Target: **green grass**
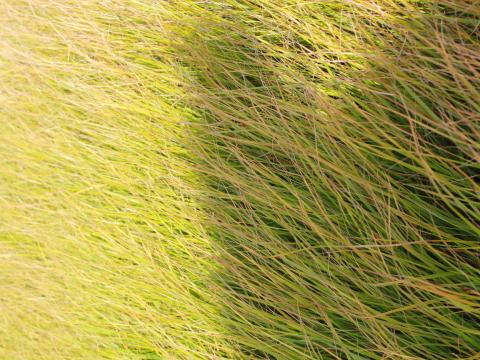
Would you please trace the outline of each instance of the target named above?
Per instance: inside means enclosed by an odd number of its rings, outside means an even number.
[[[480,5],[477,0],[446,1],[360,1],[240,0],[209,1],[99,0],[0,0],[0,359],[349,359],[479,359],[480,353],[480,188],[478,180],[480,156]]]

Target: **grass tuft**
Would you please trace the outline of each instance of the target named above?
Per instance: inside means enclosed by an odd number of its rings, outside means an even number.
[[[398,359],[477,359],[480,355],[480,189],[479,185],[480,141],[480,6],[476,0],[394,1],[346,1],[255,0],[193,1],[12,0],[0,2],[0,129],[0,359],[347,359],[351,360]]]

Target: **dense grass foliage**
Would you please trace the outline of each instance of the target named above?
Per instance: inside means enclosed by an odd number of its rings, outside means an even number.
[[[477,359],[480,355],[480,110],[480,5],[477,0],[393,1],[366,0],[354,1],[247,0],[195,1],[10,0],[0,2],[0,158],[0,358],[10,359],[456,359]]]

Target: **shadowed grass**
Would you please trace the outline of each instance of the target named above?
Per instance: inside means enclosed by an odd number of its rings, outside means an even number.
[[[478,57],[468,57],[478,51],[477,17],[471,3],[457,4],[455,10],[447,4],[380,3],[360,4],[337,2],[318,4],[247,2],[219,5],[196,17],[198,26],[178,49],[184,68],[198,80],[191,85],[191,103],[202,114],[194,127],[195,150],[202,161],[196,171],[209,181],[210,193],[204,197],[205,210],[214,214],[209,223],[225,260],[218,281],[224,284],[226,315],[235,338],[259,358],[291,359],[344,358],[352,359],[409,358],[466,358],[477,354],[479,347],[478,177]],[[202,11],[195,8],[189,12],[194,16]]]

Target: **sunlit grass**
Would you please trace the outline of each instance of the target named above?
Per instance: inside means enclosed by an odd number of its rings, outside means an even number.
[[[479,135],[480,6],[474,1],[217,1],[135,1],[16,0],[0,2],[0,156],[0,359],[476,359],[480,354]]]

